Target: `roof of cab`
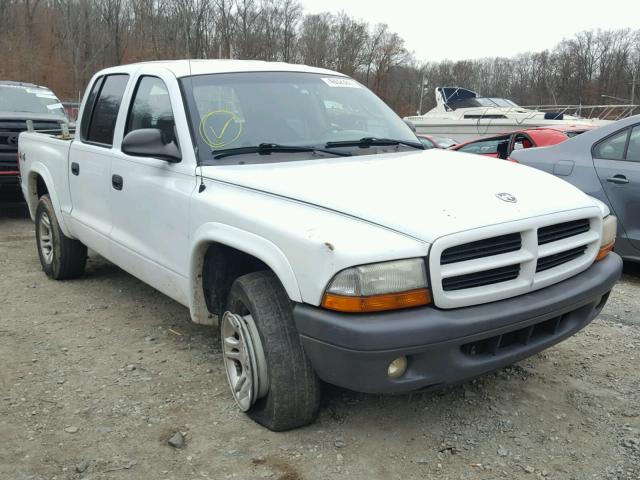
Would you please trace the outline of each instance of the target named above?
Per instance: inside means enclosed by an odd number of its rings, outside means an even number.
[[[179,78],[194,75],[214,74],[221,73],[252,72],[283,71],[281,72],[302,72],[344,76],[343,74],[329,70],[300,64],[293,64],[281,62],[272,62],[252,60],[231,60],[221,59],[209,60],[196,59],[192,60],[174,60],[142,62],[108,68],[99,73],[112,73],[121,72],[132,73],[145,65],[167,69]]]

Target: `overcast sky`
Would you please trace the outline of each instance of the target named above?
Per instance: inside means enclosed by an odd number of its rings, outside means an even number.
[[[407,49],[414,52],[418,60],[466,59],[499,56],[510,56],[523,52],[544,50],[580,31],[593,29],[640,28],[640,0],[536,0],[521,1],[507,0],[450,0],[446,1],[416,0],[300,0],[307,14],[328,11],[334,13],[343,10],[349,15],[373,24],[381,22],[386,23],[405,40]]]

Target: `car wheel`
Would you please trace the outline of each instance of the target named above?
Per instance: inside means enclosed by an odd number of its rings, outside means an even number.
[[[37,248],[40,262],[44,271],[49,277],[58,280],[75,278],[83,274],[85,267],[87,255],[87,249],[85,245],[78,241],[65,236],[59,226],[49,195],[43,195],[39,200],[36,209],[35,220]]]
[[[219,322],[223,359],[233,397],[239,408],[255,421],[273,431],[282,431],[302,426],[313,422],[317,416],[320,400],[320,383],[304,351],[294,324],[291,302],[278,279],[272,272],[263,271],[246,274],[235,280],[230,291],[226,310]]]

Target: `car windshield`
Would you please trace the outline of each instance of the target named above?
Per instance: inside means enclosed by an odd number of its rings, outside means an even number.
[[[311,73],[287,72],[251,72],[192,76],[182,80],[188,110],[202,161],[213,159],[213,154],[242,147],[251,147],[263,144],[276,144],[282,146],[311,146],[324,147],[328,142],[357,141],[363,138],[376,138],[418,143],[415,134],[383,101],[355,80],[345,77]],[[347,149],[353,154],[376,152],[369,146],[351,145],[340,149]],[[260,155],[261,162],[286,160],[285,155]],[[306,158],[313,158],[313,153],[307,151]]]
[[[0,112],[46,114],[66,117],[63,106],[53,92],[46,88],[40,87],[33,87],[17,85],[0,85]]]

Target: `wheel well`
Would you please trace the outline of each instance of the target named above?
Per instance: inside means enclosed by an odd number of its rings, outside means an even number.
[[[216,243],[209,246],[204,257],[202,277],[202,286],[206,304],[209,312],[215,315],[221,315],[225,307],[228,294],[235,279],[248,273],[270,269],[263,261],[249,254],[225,245]]]
[[[45,182],[41,176],[37,174],[36,175],[36,194],[38,199],[49,192]]]

